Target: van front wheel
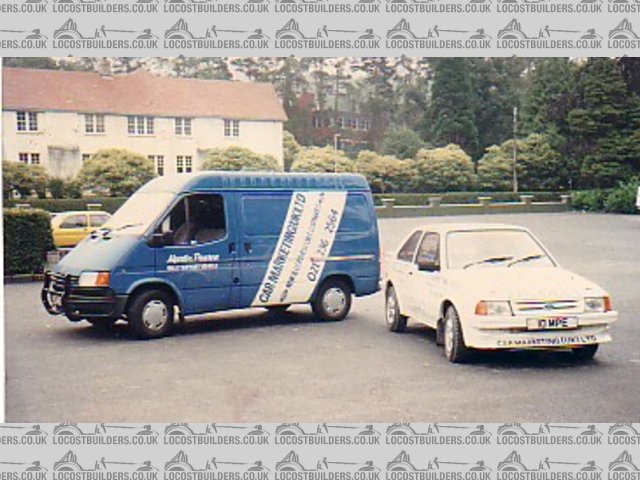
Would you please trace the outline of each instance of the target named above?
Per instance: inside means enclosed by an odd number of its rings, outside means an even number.
[[[173,300],[169,294],[161,290],[149,290],[136,295],[132,300],[127,310],[127,315],[130,326],[137,337],[144,339],[160,338],[169,334],[173,328],[174,314],[174,304]]]
[[[339,321],[344,319],[350,311],[352,300],[352,290],[349,284],[343,280],[338,278],[334,279],[328,278],[321,286],[318,291],[315,299],[312,303],[312,308],[315,315],[320,319],[330,321]]]

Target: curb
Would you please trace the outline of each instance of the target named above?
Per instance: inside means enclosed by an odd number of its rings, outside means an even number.
[[[41,282],[44,280],[44,274],[20,274],[16,275],[4,276],[4,283],[7,284],[18,283]]]

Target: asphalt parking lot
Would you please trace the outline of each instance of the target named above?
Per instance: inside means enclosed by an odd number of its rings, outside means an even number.
[[[451,365],[445,359],[430,330],[413,326],[404,334],[390,334],[384,323],[382,294],[356,300],[350,317],[342,323],[316,323],[305,306],[280,316],[257,310],[219,314],[188,322],[172,337],[146,343],[131,339],[123,325],[110,332],[100,332],[84,323],[74,325],[63,318],[47,316],[39,302],[39,284],[13,284],[5,286],[7,387],[6,418],[10,422],[74,420],[80,422],[172,421],[261,422],[301,421],[344,422],[433,421],[614,422],[637,420],[640,409],[640,326],[637,314],[640,309],[640,217],[574,213],[380,220],[383,247],[393,248],[416,225],[431,222],[459,221],[510,222],[530,227],[564,266],[606,287],[621,318],[613,328],[614,342],[602,347],[592,363],[574,364],[565,354],[529,353],[482,354],[469,365]]]

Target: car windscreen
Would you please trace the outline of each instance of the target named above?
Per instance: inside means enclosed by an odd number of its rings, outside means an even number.
[[[151,225],[167,208],[177,194],[170,192],[139,192],[132,195],[101,228],[108,229],[113,233],[131,234],[136,235],[143,234]]]
[[[518,268],[528,266],[555,266],[554,262],[540,244],[527,231],[510,229],[489,229],[487,230],[455,231],[447,233],[447,259],[449,269],[456,269],[494,267],[501,267]]]

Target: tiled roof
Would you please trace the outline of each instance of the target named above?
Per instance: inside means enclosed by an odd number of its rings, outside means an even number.
[[[273,86],[267,83],[240,82],[164,77],[154,75],[142,69],[130,74],[106,77],[97,73],[15,68],[3,68],[3,109],[8,110],[68,111],[86,113],[131,114],[158,116],[219,117],[246,120],[271,120],[286,121],[286,115]]]

